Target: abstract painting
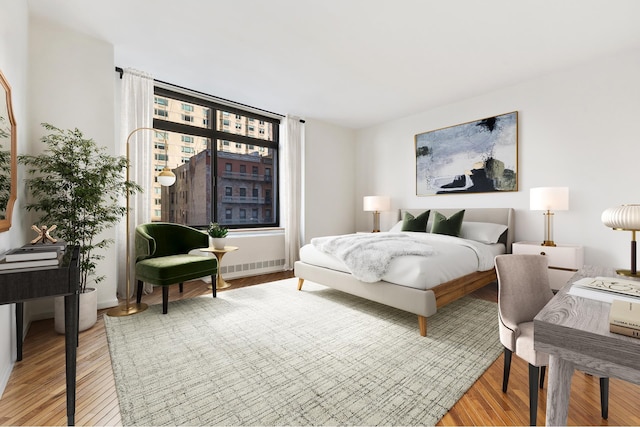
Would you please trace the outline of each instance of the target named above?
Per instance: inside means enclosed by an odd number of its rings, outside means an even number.
[[[494,192],[517,191],[517,167],[518,114],[517,111],[444,128],[415,135],[416,171],[416,195],[421,196],[444,194]]]

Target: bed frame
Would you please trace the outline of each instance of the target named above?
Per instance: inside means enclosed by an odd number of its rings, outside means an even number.
[[[374,284],[360,281],[354,278],[351,274],[312,265],[298,260],[294,266],[294,273],[298,279],[298,291],[302,288],[305,279],[314,282],[348,293],[380,303],[413,313],[418,315],[419,332],[421,336],[427,336],[427,317],[434,315],[439,308],[475,291],[497,280],[495,269],[482,272],[477,272],[446,282],[428,290],[422,290],[380,281]],[[505,244],[507,253],[511,253],[515,226],[515,214],[513,208],[465,208],[464,222],[489,222],[507,225],[508,229],[503,235],[500,241]],[[399,218],[403,218],[404,212],[411,212],[415,217],[427,209],[400,209]],[[461,209],[444,209],[434,208],[448,217]]]

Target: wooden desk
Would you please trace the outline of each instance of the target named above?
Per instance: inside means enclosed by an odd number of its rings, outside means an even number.
[[[16,270],[4,270],[0,272],[0,304],[16,303],[17,357],[18,362],[22,359],[23,321],[23,307],[24,301],[43,297],[64,296],[65,304],[65,341],[67,412],[68,425],[75,425],[76,366],[76,354],[78,339],[79,270],[78,247],[68,247],[58,267],[47,267]]]
[[[625,336],[609,332],[609,303],[568,295],[567,292],[574,281],[584,277],[618,277],[629,281],[628,276],[617,276],[614,269],[586,266],[579,270],[534,319],[534,349],[550,354],[549,371],[549,382],[547,394],[546,424],[555,426],[566,425],[572,376],[575,368],[596,376],[618,378],[640,385],[640,339]]]

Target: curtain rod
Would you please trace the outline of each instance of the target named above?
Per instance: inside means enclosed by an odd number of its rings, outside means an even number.
[[[217,100],[235,105],[249,108],[255,110],[263,111],[264,112],[282,117],[286,117],[285,115],[254,107],[244,104],[239,103],[222,98],[211,95],[205,93],[182,87],[177,85],[154,79],[155,82],[165,85],[181,89],[186,90],[210,97]],[[115,72],[119,73],[119,78],[122,79],[124,70],[120,67],[115,66]],[[299,119],[300,123],[305,123],[305,120]]]

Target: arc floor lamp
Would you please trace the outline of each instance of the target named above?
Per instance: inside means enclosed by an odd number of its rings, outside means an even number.
[[[125,233],[126,237],[126,289],[125,302],[107,311],[107,315],[115,317],[127,316],[141,312],[148,308],[147,304],[141,303],[130,304],[131,259],[130,252],[130,238],[129,234],[130,222],[130,195],[127,193],[126,202],[126,229]],[[174,184],[176,180],[175,174],[169,169],[167,156],[165,159],[165,166],[159,174],[157,179],[161,186],[170,186]],[[135,129],[129,133],[126,142],[126,153],[127,159],[126,180],[129,181],[130,169],[130,142],[131,138],[136,132],[144,130],[156,131],[150,127],[141,127]],[[165,131],[164,143],[165,151],[167,150],[167,140]]]

